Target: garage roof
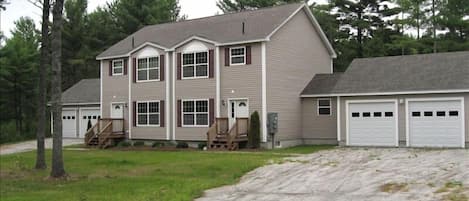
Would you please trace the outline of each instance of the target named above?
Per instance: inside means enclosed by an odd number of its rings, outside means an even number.
[[[402,93],[419,92],[447,91],[452,90],[469,92],[469,51],[458,52],[397,56],[355,59],[343,75],[332,75],[328,76],[320,75],[315,76],[312,80],[306,87],[301,95],[304,97],[325,95],[329,96],[361,94],[372,95],[376,94],[393,93],[398,94]],[[324,88],[330,90],[319,89],[325,85],[333,85]]]
[[[77,104],[99,104],[100,102],[100,80],[98,79],[83,79],[62,93],[62,102],[64,105]]]

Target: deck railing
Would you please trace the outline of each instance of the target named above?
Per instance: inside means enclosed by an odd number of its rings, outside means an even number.
[[[98,140],[98,145],[102,145],[105,144],[108,139],[113,133],[125,135],[125,128],[124,119],[103,118],[98,120],[96,124],[94,125],[86,132],[85,137],[85,144],[89,145],[93,140],[93,139],[97,138]]]

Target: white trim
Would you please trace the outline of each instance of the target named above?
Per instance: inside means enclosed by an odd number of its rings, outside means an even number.
[[[124,59],[114,59],[116,60],[111,60],[112,65],[111,70],[111,76],[120,76],[124,75],[124,67],[125,69]],[[116,62],[121,62],[122,64],[121,69],[122,69],[121,73],[114,73],[115,65]]]
[[[135,115],[136,119],[136,127],[160,127],[161,123],[161,107],[160,100],[146,100],[144,101],[136,101]],[[140,103],[146,103],[147,105],[147,112],[142,114],[147,114],[147,124],[139,124],[138,119],[139,112],[138,111],[138,104]],[[149,115],[151,114],[158,114],[159,118],[158,124],[149,124]],[[150,108],[149,105],[151,103],[158,103],[158,112],[149,113]]]
[[[204,79],[209,78],[210,73],[209,60],[210,58],[209,54],[210,54],[208,50],[204,51],[188,52],[181,52],[181,80],[201,79]],[[197,65],[206,65],[207,71],[207,75],[205,76],[197,76]],[[197,53],[206,53],[207,59],[207,63],[201,63],[199,64],[196,62],[197,58]],[[188,64],[184,65],[184,55],[186,54],[192,54],[194,57],[194,63],[192,64]],[[184,67],[191,67],[189,66],[193,66],[194,70],[193,68],[194,73],[192,77],[184,77]]]
[[[166,133],[166,139],[169,140],[170,140],[170,131],[169,127],[170,115],[170,101],[169,103],[170,97],[170,91],[169,76],[170,75],[169,68],[169,52],[166,52],[165,55],[164,70],[165,68],[165,81],[166,79],[165,86],[165,122],[166,120],[164,127],[165,125]]]
[[[166,51],[176,51],[174,50],[189,42],[193,40],[198,40],[203,42],[210,43],[214,45],[218,45],[219,44],[218,42],[207,39],[194,35],[182,41],[175,45],[171,48]]]
[[[172,72],[172,113],[172,140],[176,140],[176,100],[176,94],[175,96],[176,90],[176,76],[177,72],[176,67],[177,69],[176,59],[177,55],[176,52],[172,52],[172,65],[173,63]]]
[[[315,101],[317,101],[316,105],[316,109],[317,113],[316,113],[318,117],[325,116],[332,116],[332,102],[331,98],[319,98]],[[329,110],[329,114],[320,114],[319,111],[321,108],[328,108]],[[320,106],[319,102],[325,100],[329,101],[329,106]]]
[[[341,93],[323,94],[305,95],[301,95],[299,96],[303,98],[318,97],[340,96],[342,96],[340,97],[349,96],[368,96],[389,95],[406,95],[411,94],[409,95],[418,94],[434,94],[455,93],[465,93],[469,92],[469,89],[459,89],[455,90],[439,90],[419,91],[410,91],[390,92],[379,92],[359,93],[345,93],[339,94]]]
[[[133,79],[134,79],[133,70],[129,70],[137,67],[133,66],[131,66],[131,57],[129,54],[128,65],[128,88],[128,128],[128,132],[129,140],[132,139],[133,115],[133,109],[135,109],[131,107],[134,107],[132,100],[131,91]]]
[[[266,43],[264,42],[262,42],[261,49],[261,58],[262,68],[261,66],[262,74],[262,134],[263,134],[262,138],[262,142],[267,142],[267,97],[266,92],[267,88],[266,83]]]
[[[217,46],[226,46],[237,45],[251,43],[265,42],[269,41],[269,39],[263,38],[262,39],[258,39],[242,41],[231,42],[225,43],[221,43],[215,45]]]
[[[284,21],[267,36],[267,40],[271,40],[269,39],[277,32],[288,22],[296,15],[299,11],[304,10],[309,18],[314,28],[315,28],[323,42],[324,42],[326,47],[329,51],[330,54],[332,58],[336,58],[337,57],[336,53],[333,48],[324,32],[320,26],[318,22],[314,16],[311,12],[307,4],[305,3],[304,3],[296,10]]]
[[[62,103],[63,106],[78,105],[99,105],[102,103],[100,102],[86,102],[84,103]],[[49,104],[48,104],[49,106],[51,105]]]
[[[150,42],[146,42],[137,47],[124,54],[111,56],[100,57],[96,57],[96,60],[115,59],[114,58],[128,57],[130,58],[133,53],[137,51],[146,46],[150,46],[155,47],[161,49],[165,51],[169,51],[171,50],[167,48],[162,46],[155,43]]]
[[[340,100],[341,102],[340,97],[337,97],[337,107],[336,109],[337,113],[336,111],[337,125],[337,141],[340,142],[341,140],[341,110],[340,105],[341,107]]]
[[[181,114],[179,114],[181,117],[181,127],[189,127],[187,128],[196,127],[210,127],[210,103],[209,99],[181,99]],[[185,113],[193,114],[194,114],[194,125],[185,125],[184,122],[184,112],[183,108],[184,102],[193,102],[194,110],[194,112],[187,112]],[[207,103],[207,112],[197,112],[196,107],[196,101],[206,101]],[[207,115],[207,125],[196,125],[197,123],[197,114],[204,114],[206,113]]]
[[[465,117],[466,113],[464,105],[465,105],[465,101],[464,97],[437,97],[433,98],[410,98],[406,99],[405,103],[405,107],[406,115],[405,113],[406,129],[406,146],[408,147],[412,146],[410,144],[410,127],[409,106],[409,102],[422,102],[443,101],[460,101],[461,103],[461,114],[462,122],[462,141],[461,148],[465,148]]]
[[[103,97],[103,62],[101,59],[100,64],[100,103],[99,101],[100,109],[100,115],[102,118],[103,114],[102,116],[103,111],[102,113]],[[65,105],[64,102],[63,105]]]
[[[230,65],[228,66],[237,66],[246,65],[246,60],[247,56],[246,51],[246,46],[238,46],[234,47],[230,47],[229,50],[229,63]],[[243,55],[239,55],[233,56],[232,53],[232,49],[243,49]],[[237,63],[233,64],[232,62],[232,58],[235,57],[243,57],[243,63]]]
[[[135,72],[137,73],[135,77],[137,83],[150,82],[160,81],[161,80],[160,75],[161,75],[160,70],[161,72],[161,68],[160,64],[161,64],[160,58],[161,60],[160,55],[156,55],[158,56],[139,57],[136,58],[136,63]],[[155,70],[158,69],[158,75],[157,73],[158,78],[156,79],[150,79],[150,70]],[[139,80],[138,73],[140,71],[146,71],[147,77],[147,79],[143,80]],[[146,68],[142,69],[140,69],[138,68],[140,59],[145,59],[146,61]],[[157,67],[154,67],[150,68],[150,58],[157,58]]]
[[[399,130],[398,123],[399,119],[398,108],[398,100],[396,99],[366,99],[364,100],[346,100],[345,104],[346,126],[346,146],[350,146],[349,126],[350,128],[349,113],[349,104],[352,103],[394,103],[395,109],[393,113],[393,117],[395,118],[395,146],[398,147],[399,145]]]
[[[215,63],[216,89],[216,104],[215,102],[216,108],[216,117],[219,118],[220,116],[220,106],[221,96],[221,92],[220,85],[221,87],[220,72],[220,47],[217,46],[215,49]]]

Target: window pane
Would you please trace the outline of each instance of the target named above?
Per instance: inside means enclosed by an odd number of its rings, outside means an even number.
[[[208,102],[206,101],[196,101],[196,112],[208,112]]]
[[[449,111],[449,116],[458,116],[458,111]]]
[[[149,105],[149,113],[155,113],[159,112],[159,103],[157,102],[150,102]]]
[[[193,103],[195,102],[192,101],[183,101],[183,112],[194,112],[194,107]]]
[[[114,68],[121,68],[123,65],[123,61],[115,61],[113,62]]]
[[[192,66],[186,66],[188,67],[183,67],[183,77],[194,77],[194,67]]]
[[[363,112],[363,117],[370,117],[371,115],[371,113],[369,112]]]
[[[198,65],[196,68],[196,76],[207,76],[207,65]]]
[[[355,113],[352,113],[352,117],[359,117],[360,115],[361,114],[357,112],[353,112]]]
[[[147,80],[147,70],[139,70],[138,73],[138,80]]]
[[[318,102],[319,106],[330,106],[330,100],[319,100]]]
[[[150,69],[149,72],[149,80],[152,80],[159,79],[159,69]]]
[[[412,116],[415,117],[420,117],[421,115],[421,113],[419,112],[412,112]]]
[[[147,123],[147,115],[145,114],[143,115],[138,115],[138,124],[146,125]]]
[[[192,114],[184,114],[183,119],[184,126],[185,125],[194,125],[194,115]]]
[[[157,57],[152,57],[148,59],[149,61],[149,68],[154,68],[159,67],[159,58]]]
[[[138,69],[146,69],[147,67],[147,59],[138,59]]]
[[[198,52],[200,53],[196,53],[196,63],[199,64],[208,63],[207,54],[207,52]]]
[[[115,74],[121,74],[123,69],[122,67],[114,67],[113,72]]]
[[[147,113],[147,103],[138,103],[138,113]]]
[[[380,112],[374,112],[373,115],[375,117],[381,117],[382,115],[382,113]]]
[[[197,114],[196,118],[197,124],[198,125],[208,125],[208,115],[206,114]]]
[[[231,60],[232,65],[233,64],[244,63],[244,57],[232,57]]]
[[[385,112],[385,117],[393,117],[393,112]]]
[[[231,56],[242,55],[244,55],[244,48],[232,48],[231,51]]]
[[[158,125],[159,123],[159,114],[150,114],[149,117],[149,124],[152,125]]]
[[[194,54],[190,53],[191,54],[183,54],[183,65],[192,64],[194,64]]]
[[[330,108],[319,108],[319,114],[322,115],[330,115]]]
[[[437,111],[436,114],[438,116],[446,116],[446,112],[444,111]]]
[[[424,114],[424,116],[433,116],[433,112],[431,111],[425,111]]]

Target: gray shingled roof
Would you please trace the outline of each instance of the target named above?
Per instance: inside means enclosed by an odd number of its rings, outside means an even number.
[[[459,52],[402,56],[396,56],[372,58],[355,59],[344,74],[335,82],[336,77],[332,76],[325,78],[321,75],[313,78],[312,83],[319,82],[320,84],[314,85],[310,83],[304,90],[302,95],[335,94],[394,92],[422,91],[449,90],[469,90],[469,50],[463,52]],[[331,84],[335,83],[333,87],[329,86],[325,89],[318,89],[322,85]]]
[[[79,103],[99,103],[100,101],[100,80],[98,79],[83,79],[62,93],[62,104]]]
[[[295,11],[305,4],[297,3],[295,4],[290,4],[251,11],[247,11],[220,15],[184,21],[173,23],[169,23],[147,26],[134,33],[101,53],[97,58],[102,58],[114,56],[124,55],[132,50],[132,38],[134,38],[134,47],[138,47],[147,42],[155,43],[168,49],[194,36],[200,37],[209,40],[224,44],[227,43],[265,39],[271,33],[280,25]],[[245,34],[242,33],[242,23],[245,22]]]
[[[335,73],[333,74],[316,74],[302,92],[301,94],[327,94],[331,92],[340,78],[343,74],[344,73]]]

